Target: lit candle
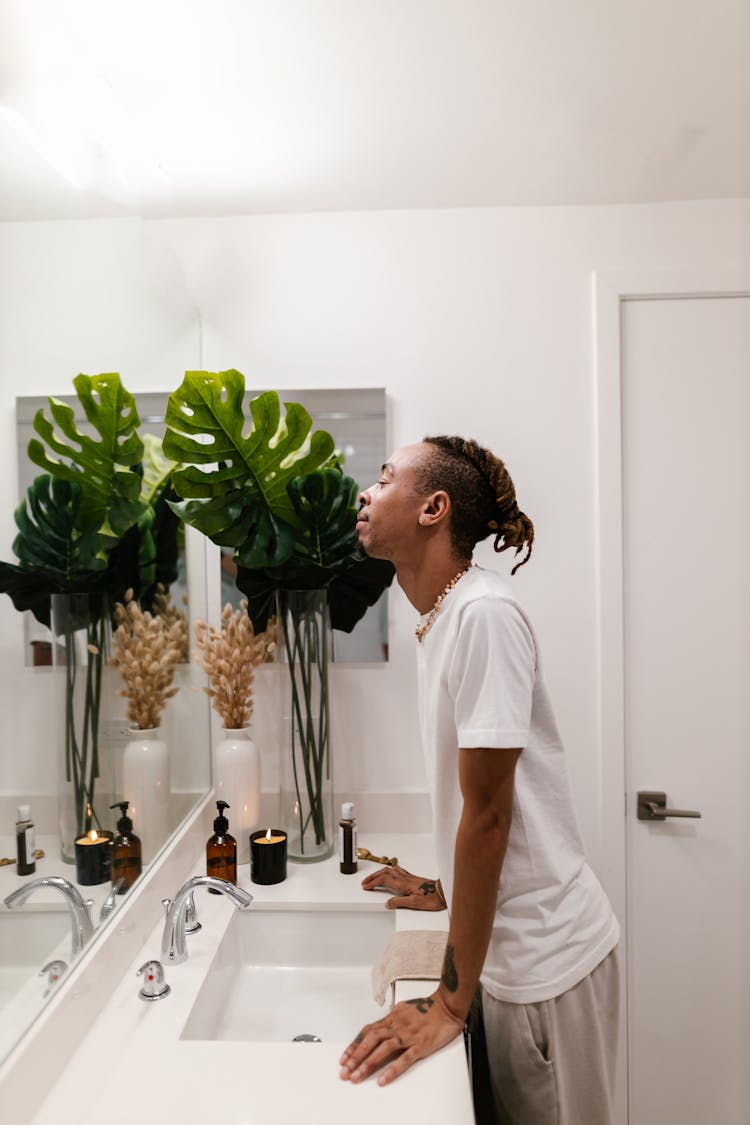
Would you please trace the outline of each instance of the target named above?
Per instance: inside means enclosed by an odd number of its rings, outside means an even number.
[[[93,830],[75,839],[76,877],[78,884],[86,886],[99,884],[110,881],[111,875],[111,861],[113,833],[108,831]]]
[[[269,828],[265,830],[259,830],[251,834],[250,838],[251,860],[251,879],[254,883],[268,885],[282,882],[286,877],[287,853],[287,836],[282,830]]]

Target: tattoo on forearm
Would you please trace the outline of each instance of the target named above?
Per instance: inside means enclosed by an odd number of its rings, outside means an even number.
[[[426,1014],[434,1004],[434,1001],[429,997],[422,997],[420,998],[410,999],[405,1002],[416,1007],[417,1011],[422,1014]]]
[[[423,895],[425,896],[436,893],[436,885],[435,881],[429,881],[429,880],[420,884],[418,889],[422,891]]]
[[[445,952],[441,980],[445,987],[451,992],[455,992],[458,987],[458,975],[454,961],[454,950],[452,944],[447,944]]]

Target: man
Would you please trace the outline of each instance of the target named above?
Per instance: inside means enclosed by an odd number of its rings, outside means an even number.
[[[533,524],[517,505],[513,483],[503,463],[474,442],[441,435],[398,450],[383,467],[380,479],[363,493],[357,531],[366,554],[393,562],[400,587],[420,614],[417,637],[420,726],[433,805],[435,845],[442,883],[385,868],[364,880],[366,889],[385,882],[398,894],[387,906],[437,909],[450,904],[450,923],[441,981],[431,996],[397,1005],[385,1018],[365,1027],[341,1057],[341,1077],[358,1083],[383,1067],[377,1082],[389,1084],[417,1060],[440,1048],[461,1033],[479,985],[496,1119],[517,1125],[611,1125],[619,986],[615,953],[619,930],[608,900],[586,861],[572,806],[564,755],[547,693],[534,631],[504,580],[470,562],[475,544],[493,533],[495,550],[526,551],[512,572],[529,559],[534,535]]]

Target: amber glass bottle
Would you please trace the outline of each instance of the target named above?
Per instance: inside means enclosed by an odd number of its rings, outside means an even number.
[[[228,832],[228,820],[223,814],[223,810],[230,807],[225,801],[221,800],[216,802],[219,815],[215,818],[213,823],[214,833],[209,839],[206,846],[206,874],[223,879],[236,885],[237,879],[237,849],[236,840]],[[219,891],[209,888],[210,893],[219,894]]]
[[[121,878],[123,882],[116,893],[123,894],[132,886],[142,872],[142,852],[140,839],[133,831],[133,823],[131,818],[127,816],[128,800],[112,804],[110,808],[120,808],[121,816],[117,824],[117,834],[113,840],[112,851],[111,878],[113,886]]]

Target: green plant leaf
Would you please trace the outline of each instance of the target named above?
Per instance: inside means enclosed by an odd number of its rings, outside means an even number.
[[[251,514],[261,517],[250,522],[243,542],[235,553],[235,562],[244,568],[266,569],[270,566],[278,566],[271,554],[272,537],[290,536],[291,553],[285,551],[286,559],[281,565],[295,569],[304,568],[316,573],[315,586],[327,585],[334,569],[350,557],[357,548],[356,521],[358,485],[351,478],[344,476],[337,468],[325,468],[294,479],[287,484],[288,491],[297,519],[297,528],[277,525],[270,529],[262,516],[271,516],[255,508]],[[302,582],[300,589],[308,584]]]
[[[77,574],[106,569],[105,547],[112,542],[95,528],[89,528],[82,533],[78,531],[80,507],[83,501],[83,491],[77,483],[42,474],[36,477],[27,491],[26,499],[15,511],[15,521],[19,531],[12,548],[23,569],[42,568],[54,570],[68,580]]]
[[[59,571],[36,568],[27,570],[19,566],[0,561],[0,593],[5,593],[10,596],[15,608],[20,612],[30,610],[40,623],[49,627],[51,606],[50,599],[52,593],[87,593],[96,592],[103,589],[104,571],[93,576],[89,571],[69,580]]]
[[[170,481],[176,464],[164,456],[161,439],[147,432],[142,440],[144,448],[140,499],[144,506],[138,520],[125,534],[111,553],[109,590],[112,600],[123,602],[126,589],[133,588],[136,598],[150,600],[157,583],[167,586],[176,578],[177,540],[176,517],[168,506],[168,500],[175,497]]]
[[[8,593],[18,611],[31,610],[40,622],[49,626],[50,610],[50,597],[52,593],[103,589],[107,578],[107,561],[106,548],[111,545],[111,539],[99,534],[95,528],[81,534],[76,528],[82,495],[80,487],[75,483],[42,474],[36,477],[27,491],[26,500],[16,509],[15,520],[19,531],[12,547],[20,565],[0,562],[0,593]]]
[[[80,531],[96,525],[103,534],[118,538],[140,519],[146,505],[140,498],[141,488],[143,444],[137,432],[139,420],[134,398],[122,385],[118,373],[91,376],[80,374],[73,381],[88,422],[99,435],[98,439],[79,432],[73,409],[53,397],[48,400],[52,420],[48,419],[42,409],[37,412],[33,424],[42,441],[32,438],[28,446],[29,458],[52,476],[78,484],[82,492],[77,525]]]
[[[278,590],[327,588],[332,627],[349,633],[369,607],[374,604],[392,580],[395,570],[391,563],[366,557],[359,550],[356,527],[358,484],[335,468],[327,468],[293,480],[288,486],[302,529],[297,532],[294,553],[282,566],[260,567],[255,564],[252,541],[236,552],[235,559],[238,565],[236,584],[248,600],[248,611],[257,632],[265,629],[268,618],[275,610],[275,595]]]
[[[278,589],[314,589],[327,586],[332,628],[349,633],[370,607],[374,605],[393,579],[396,570],[389,561],[360,556],[349,559],[347,564],[327,572],[313,567],[283,567],[272,570],[260,570],[238,567],[236,585],[248,601],[248,612],[256,632],[265,630],[269,617],[275,612],[275,596]]]
[[[220,372],[188,371],[179,389],[170,396],[166,416],[165,455],[182,464],[173,474],[173,487],[186,503],[173,506],[179,516],[221,545],[239,547],[255,539],[258,565],[280,565],[291,555],[299,520],[287,488],[290,481],[324,466],[335,451],[332,436],[321,429],[311,434],[312,421],[308,412],[298,403],[286,403],[283,417],[278,393],[267,391],[250,401],[250,420],[244,412],[245,379],[237,370]]]
[[[356,525],[358,484],[335,468],[325,468],[290,481],[288,491],[300,525],[292,563],[304,561],[321,568],[334,568],[347,559],[356,551],[358,544]],[[238,562],[247,566],[243,557],[238,553]]]
[[[395,572],[393,564],[386,560],[360,556],[351,566],[338,572],[328,588],[332,628],[349,633],[363,616],[368,608],[376,604],[385,589],[391,585]]]
[[[140,495],[142,500],[147,502],[155,507],[165,492],[171,488],[172,473],[176,467],[174,462],[166,457],[163,451],[163,440],[151,433],[144,433],[143,438],[143,454],[142,465],[143,471]]]

